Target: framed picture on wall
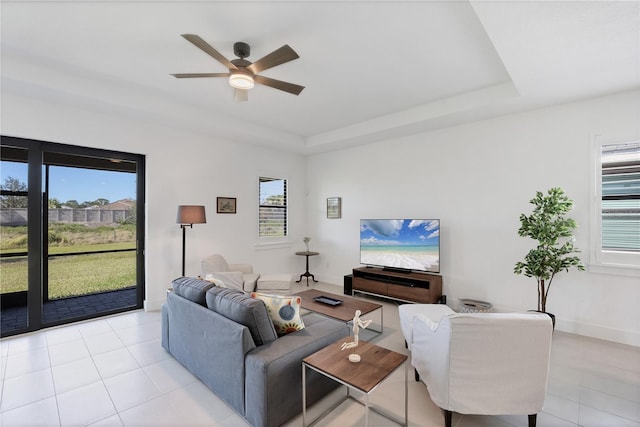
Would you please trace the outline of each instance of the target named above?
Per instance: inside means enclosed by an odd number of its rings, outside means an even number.
[[[334,219],[341,218],[341,197],[331,197],[327,199],[327,218]]]
[[[236,214],[236,198],[226,197],[217,197],[217,213],[230,214]]]

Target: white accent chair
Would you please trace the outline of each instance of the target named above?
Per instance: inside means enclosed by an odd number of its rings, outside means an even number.
[[[445,304],[403,304],[398,307],[399,312],[400,324],[402,333],[405,339],[405,345],[410,351],[413,338],[412,324],[414,316],[421,314],[429,318],[432,322],[437,323],[444,316],[456,313]]]
[[[203,278],[207,279],[207,275],[212,275],[221,279],[231,287],[241,288],[245,292],[252,292],[256,289],[256,284],[260,276],[259,274],[253,273],[253,269],[251,264],[242,263],[238,264],[229,264],[222,255],[214,254],[207,257],[201,261],[201,266]]]
[[[453,412],[465,414],[494,415],[519,414],[528,416],[529,427],[535,427],[537,414],[542,409],[546,393],[552,333],[552,323],[548,315],[541,313],[471,313],[443,315],[438,322],[432,321],[427,314],[416,314],[412,319],[411,362],[421,380],[425,383],[432,401],[445,411],[445,427],[451,427]]]

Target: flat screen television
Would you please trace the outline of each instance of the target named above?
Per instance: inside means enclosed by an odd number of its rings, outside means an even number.
[[[403,271],[419,271],[440,273],[440,219],[360,219],[360,262],[364,265],[374,266]]]

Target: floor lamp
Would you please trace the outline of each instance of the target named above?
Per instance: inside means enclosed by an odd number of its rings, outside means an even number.
[[[185,276],[185,254],[186,232],[187,225],[191,229],[193,224],[197,224],[206,223],[205,206],[189,205],[178,205],[177,222],[182,229],[182,276]]]

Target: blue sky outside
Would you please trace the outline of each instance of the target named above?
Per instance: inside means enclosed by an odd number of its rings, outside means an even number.
[[[274,195],[280,195],[284,193],[284,185],[285,179],[278,179],[271,181],[265,181],[261,182],[260,187],[261,191],[260,192],[260,203],[264,203],[267,198]]]
[[[50,166],[50,198],[54,198],[63,203],[70,200],[76,200],[79,204],[88,201],[94,201],[100,198],[104,198],[112,202],[123,199],[136,199],[136,173],[131,173],[85,169],[69,167]],[[16,178],[27,185],[27,163],[1,161],[0,176],[3,185],[8,177]]]

